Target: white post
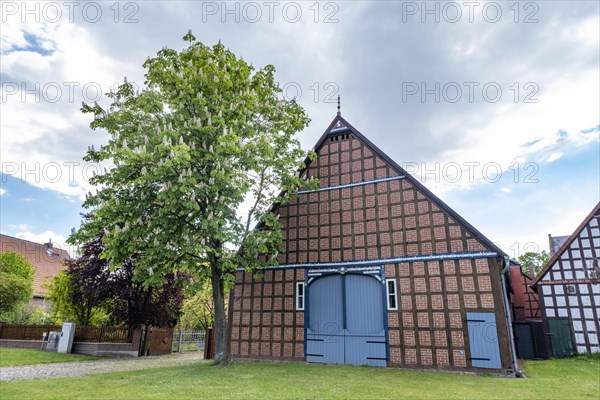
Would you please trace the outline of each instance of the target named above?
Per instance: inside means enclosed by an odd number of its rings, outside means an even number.
[[[75,323],[63,323],[62,329],[58,345],[57,352],[60,353],[70,353],[72,348],[73,341],[75,330]]]
[[[43,350],[44,344],[47,334],[47,332],[43,332],[41,345],[40,350],[41,351]]]

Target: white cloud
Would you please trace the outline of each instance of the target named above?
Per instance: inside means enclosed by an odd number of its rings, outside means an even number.
[[[90,118],[79,113],[83,84],[96,82],[106,91],[125,74],[130,81],[142,82],[142,62],[165,45],[177,50],[184,46],[180,38],[190,26],[198,39],[209,45],[220,39],[238,55],[258,66],[274,63],[280,83],[298,82],[302,91],[301,103],[313,121],[310,127],[299,135],[304,148],[311,148],[335,114],[335,104],[324,102],[326,82],[335,82],[342,97],[342,115],[400,164],[413,161],[428,169],[438,162],[441,173],[451,161],[460,164],[460,179],[455,183],[453,168],[447,169],[449,179],[425,182],[437,194],[453,191],[469,201],[475,186],[483,182],[483,167],[493,163],[505,174],[515,162],[552,162],[599,143],[599,132],[581,133],[597,125],[600,105],[598,67],[599,23],[597,3],[585,2],[571,3],[568,14],[560,4],[543,3],[537,24],[514,24],[509,10],[499,24],[476,22],[421,24],[417,15],[408,23],[401,23],[399,2],[340,2],[335,24],[314,23],[312,10],[303,5],[304,18],[296,24],[285,23],[278,15],[274,23],[267,22],[265,14],[260,23],[221,23],[217,14],[204,24],[199,7],[191,3],[175,8],[164,2],[143,2],[137,24],[114,24],[109,9],[100,23],[93,24],[61,22],[53,24],[3,24],[1,35],[3,76],[2,97],[7,95],[5,81],[25,82],[28,89],[34,84],[77,82],[75,101],[33,102],[33,95],[11,94],[2,104],[0,157],[4,168],[17,167],[16,177],[34,169],[25,181],[79,200],[90,188],[87,180],[92,170],[84,171],[82,157],[89,144],[100,145],[108,136],[89,130]],[[401,82],[414,81],[436,82],[498,82],[504,91],[500,103],[487,103],[480,98],[474,103],[402,102]],[[535,201],[524,202],[519,187],[500,182],[492,194],[517,192],[520,196],[497,196],[523,204],[522,219],[512,214],[519,226],[517,239],[514,225],[505,230],[490,227],[490,239],[526,241],[528,236],[544,241],[540,230],[549,230],[551,218],[540,217],[546,225],[540,225],[531,210],[547,215],[570,203],[573,190],[549,192]],[[537,83],[536,103],[523,103],[527,82]],[[45,52],[24,51],[27,35],[33,35]],[[518,82],[521,96],[516,104],[510,86]],[[61,177],[54,180],[53,162],[59,164]],[[465,162],[479,163],[471,176]],[[579,215],[568,216],[568,223],[575,223]],[[72,170],[64,163],[79,162]],[[321,8],[321,20],[330,10]],[[596,176],[595,171],[588,171],[590,180]],[[580,202],[570,209],[587,206]],[[158,20],[164,29],[156,30]],[[65,99],[69,88],[63,87]]]
[[[549,163],[557,160],[561,158],[564,154],[565,153],[559,152],[554,152],[548,157],[546,161]]]
[[[485,182],[483,166],[492,163],[497,164],[504,174],[516,162],[552,162],[567,154],[576,152],[600,140],[600,134],[597,130],[584,134],[583,131],[596,126],[600,104],[597,89],[600,85],[597,69],[589,69],[581,72],[578,77],[558,78],[547,85],[539,94],[539,104],[513,104],[491,109],[479,117],[487,119],[486,123],[477,122],[472,125],[459,128],[464,143],[463,147],[451,147],[442,155],[437,154],[437,159],[442,165],[452,162],[457,162],[461,165],[468,162],[480,163],[474,170],[477,174],[475,180],[469,180],[466,172],[462,174],[462,179],[458,182],[443,180],[433,188],[442,192]],[[453,129],[459,126],[463,114],[438,119],[432,123],[438,126],[449,126]],[[524,145],[531,142],[536,142],[530,146]]]
[[[37,29],[29,25],[3,32],[3,38],[9,38],[2,63],[2,73],[6,75],[1,89],[3,114],[9,117],[0,120],[0,128],[3,132],[1,142],[2,172],[23,180],[35,186],[56,191],[82,199],[91,188],[88,181],[94,168],[82,160],[88,145],[101,143],[105,137],[100,132],[93,135],[89,127],[90,119],[79,111],[82,100],[107,99],[103,95],[114,85],[117,76],[122,77],[124,69],[121,60],[102,54],[87,29],[67,22],[54,24],[46,24],[43,29]],[[19,46],[24,46],[19,36],[26,32],[56,45],[49,55],[19,50]]]
[[[524,229],[522,224],[513,224],[511,229],[504,230],[498,228],[493,238],[509,256],[516,258],[520,255],[528,251],[532,251],[539,252],[543,250],[549,251],[548,234],[554,236],[571,235],[591,210],[583,206],[579,211],[566,211],[553,206],[548,207],[544,207],[542,212],[532,216],[529,214],[531,225],[528,229]],[[546,215],[560,215],[560,218],[547,218]]]
[[[16,237],[38,243],[47,243],[50,239],[54,243],[58,244],[62,244],[66,243],[66,238],[59,234],[57,234],[50,230],[48,230],[38,234],[32,232],[26,231],[17,232],[15,235]]]
[[[563,27],[560,32],[564,40],[570,41],[575,45],[584,46],[592,50],[597,51],[600,45],[599,24],[599,18],[597,14],[579,22],[579,23]]]
[[[30,229],[29,225],[25,224],[9,224],[7,229],[14,230],[26,231],[30,230]]]
[[[75,247],[67,243],[66,239],[63,235],[54,233],[52,230],[47,230],[41,233],[36,233],[29,231],[21,231],[16,233],[15,237],[33,242],[42,244],[47,243],[51,240],[55,248],[66,250],[72,257],[76,252]]]
[[[0,188],[0,196],[4,196],[7,192],[7,190],[2,188]]]
[[[403,24],[390,16],[393,6],[363,2],[340,5],[335,24],[314,23],[314,12],[304,7],[305,17],[297,23],[287,23],[279,18],[273,23],[243,24],[221,24],[217,15],[206,24],[192,24],[195,35],[203,40],[222,36],[225,44],[258,65],[275,61],[282,84],[296,82],[302,90],[301,104],[306,107],[313,121],[327,121],[333,115],[334,105],[322,102],[327,92],[323,86],[330,81],[335,82],[343,95],[343,105],[354,103],[355,114],[347,116],[351,122],[365,120],[378,128],[394,121],[396,114],[388,112],[383,123],[379,113],[398,102],[401,95],[394,92],[393,78],[408,67],[435,81],[441,78],[457,78],[464,71],[465,81],[498,81],[503,89],[503,100],[497,104],[472,104],[448,112],[448,103],[437,112],[410,115],[410,123],[429,134],[411,143],[410,149],[422,147],[428,152],[410,151],[387,138],[382,129],[363,131],[400,163],[404,161],[498,163],[504,172],[517,160],[531,161],[556,160],[557,146],[563,155],[598,138],[593,135],[577,135],[581,130],[597,125],[597,110],[600,106],[595,88],[599,87],[597,65],[584,65],[585,56],[597,48],[598,18],[586,16],[561,22],[551,8],[545,10],[544,23],[536,24],[536,30],[527,41],[545,40],[521,54],[519,45],[506,49],[505,41],[525,29],[507,18],[490,31],[487,23],[435,24]],[[54,24],[16,24],[11,21],[3,32],[3,71],[17,82],[77,82],[76,100],[71,102],[18,101],[23,95],[21,91],[11,96],[3,106],[6,117],[0,124],[2,131],[2,158],[20,172],[36,169],[35,178],[29,176],[28,183],[81,198],[91,189],[88,180],[91,170],[85,170],[81,159],[88,145],[102,143],[107,136],[90,133],[89,118],[79,112],[82,85],[96,82],[106,91],[125,74],[141,82],[140,48],[130,49],[121,42],[108,44],[117,28],[143,40],[145,54],[150,55],[167,42],[173,48],[182,35],[180,24],[176,24],[159,38],[150,33],[154,26],[149,19],[130,26],[115,25],[108,19],[96,24],[73,24],[64,19]],[[191,22],[199,9],[189,6],[183,11],[173,11],[159,3],[144,6],[144,17]],[[463,188],[482,182],[483,172],[480,167],[474,180],[469,180],[466,170],[461,171],[462,179],[431,184],[434,190],[441,192]],[[45,56],[31,51],[14,51],[26,45],[25,33],[34,36],[54,53]],[[523,104],[524,84],[530,80],[538,85],[537,104]],[[305,148],[311,147],[323,128],[314,124],[300,135]],[[546,52],[556,46],[568,51],[556,66],[545,63]],[[520,103],[510,102],[514,93],[509,87],[519,80]],[[443,48],[435,47],[428,39],[445,40],[456,44]],[[560,128],[568,133],[568,140],[559,140],[554,134]],[[372,79],[388,79],[386,87],[373,86]],[[390,36],[389,43],[378,42],[376,34]],[[417,51],[414,57],[398,57],[399,47],[407,54]],[[522,147],[526,142],[540,139],[536,147]],[[378,28],[362,36],[361,26]],[[496,49],[509,61],[496,60]],[[567,69],[571,74],[557,74],[557,68]],[[54,180],[56,164],[60,170],[60,177]],[[409,153],[417,159],[401,159]],[[545,35],[552,35],[554,40],[551,44]],[[430,63],[434,53],[439,62]],[[422,109],[429,110],[432,106],[426,103]],[[369,102],[374,95],[379,103]],[[69,88],[62,87],[65,98]],[[78,162],[72,169],[67,163]],[[394,102],[385,102],[391,95]]]
[[[52,31],[58,24],[50,24],[40,21],[42,23],[26,23],[17,13],[16,16],[12,15],[4,15],[2,29],[0,33],[0,51],[7,53],[14,50],[28,48],[26,47],[32,44],[27,42],[26,34],[36,38],[38,45],[45,50],[50,50],[54,48],[52,37]]]

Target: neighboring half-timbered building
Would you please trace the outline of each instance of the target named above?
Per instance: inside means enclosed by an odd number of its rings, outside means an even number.
[[[600,271],[598,265],[600,257],[600,202],[553,255],[544,268],[532,282],[532,287],[538,291],[546,331],[549,336],[553,355],[559,356],[581,353],[599,352],[600,319]],[[552,249],[552,239],[550,243]]]
[[[546,340],[542,320],[542,316],[539,304],[538,294],[530,286],[533,279],[522,270],[522,266],[515,262],[511,261],[510,272],[510,301],[512,308],[512,314],[514,333],[514,337],[518,358],[527,359],[547,358],[549,355],[546,346]]]
[[[284,243],[278,267],[266,270],[259,276],[240,271],[236,275],[229,306],[231,351],[235,358],[297,360],[320,363],[464,369],[482,368],[504,370],[513,368],[513,351],[506,291],[501,274],[508,271],[504,253],[373,144],[338,114],[314,148],[317,156],[302,173],[304,177],[314,177],[320,179],[320,191],[300,191],[295,201],[275,208],[283,225]]]
[[[539,308],[539,301],[537,293],[530,287],[530,285],[533,279],[527,274],[522,271],[521,265],[511,262],[510,272],[511,286],[511,303],[513,307],[513,321],[518,322],[525,322],[531,320],[541,320],[541,312]]]

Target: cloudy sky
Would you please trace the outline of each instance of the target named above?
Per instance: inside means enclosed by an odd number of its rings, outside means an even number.
[[[274,64],[285,96],[297,98],[313,121],[298,137],[308,151],[335,116],[337,94],[342,95],[342,116],[514,258],[525,251],[548,249],[547,235],[569,235],[600,199],[600,34],[598,1],[401,2],[385,1],[272,2],[120,1],[82,2],[1,1],[0,39],[1,233],[33,240],[62,244],[72,228],[79,226],[82,198],[91,188],[87,181],[97,167],[81,160],[88,146],[105,143],[107,136],[89,129],[90,119],[79,111],[82,100],[106,104],[106,93],[126,76],[129,81],[143,83],[143,62],[163,47],[184,48],[182,38],[189,29],[205,44],[221,43],[256,66]]]

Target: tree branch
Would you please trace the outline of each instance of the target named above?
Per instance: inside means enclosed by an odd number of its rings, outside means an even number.
[[[250,225],[252,220],[252,216],[253,216],[259,204],[262,197],[262,193],[265,187],[265,179],[267,168],[268,167],[264,167],[261,172],[260,177],[259,187],[255,202],[249,211],[246,224],[245,231],[243,235],[242,243],[244,243],[247,236],[248,236],[250,229]]]

